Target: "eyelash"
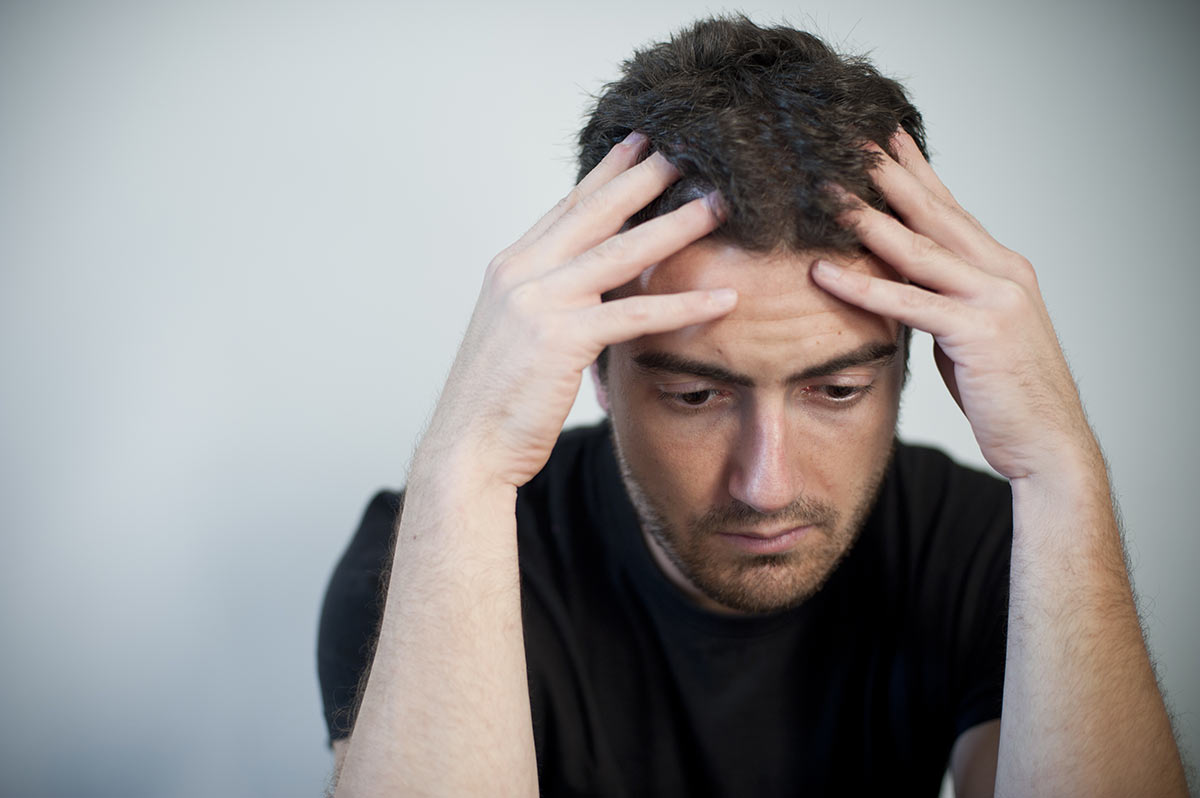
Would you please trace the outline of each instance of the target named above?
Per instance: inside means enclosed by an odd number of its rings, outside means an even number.
[[[704,389],[694,391],[676,392],[659,391],[659,398],[671,405],[676,409],[685,412],[698,412],[707,408],[712,403],[708,400],[720,392],[715,389]],[[707,394],[705,401],[700,404],[692,404],[685,401],[683,397],[695,396],[700,394]]]
[[[671,405],[674,409],[687,413],[701,412],[709,408],[713,397],[722,393],[716,389],[705,389],[696,391],[676,392],[659,391],[659,399]],[[816,401],[823,401],[832,406],[849,406],[855,404],[873,390],[875,386],[871,383],[864,385],[837,385],[809,386],[801,390],[809,397],[813,392],[831,389],[850,391],[849,395],[842,397],[832,397],[825,393]],[[705,401],[700,404],[691,404],[685,401],[683,397],[700,395],[707,394]]]
[[[803,391],[807,392],[815,390],[834,389],[842,389],[850,392],[848,395],[840,397],[825,396],[826,400],[838,404],[849,404],[861,398],[875,388],[873,382],[865,385],[838,385],[812,386],[804,388]]]

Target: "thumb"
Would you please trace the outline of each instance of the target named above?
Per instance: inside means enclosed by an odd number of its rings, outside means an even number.
[[[945,353],[935,339],[933,345],[934,360],[946,386],[958,406],[962,410],[962,403],[955,375],[955,364]]]

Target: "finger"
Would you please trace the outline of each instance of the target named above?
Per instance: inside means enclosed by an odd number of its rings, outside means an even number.
[[[613,147],[597,165],[564,197],[516,242],[502,253],[502,256],[521,251],[530,243],[538,239],[554,222],[578,203],[581,197],[589,194],[638,162],[648,143],[647,136],[635,130]]]
[[[660,153],[656,152],[642,162],[618,175],[592,192],[581,197],[576,205],[554,222],[537,241],[530,245],[525,254],[548,270],[576,256],[617,233],[631,216],[650,202],[679,177],[679,171]]]
[[[818,260],[812,270],[812,278],[822,288],[845,302],[878,315],[894,319],[913,328],[925,331],[935,336],[946,336],[964,323],[962,305],[954,300],[909,284],[905,284],[842,268],[824,260]]]
[[[662,333],[713,320],[730,312],[737,303],[737,293],[732,289],[692,291],[672,294],[636,295],[606,302],[586,310],[587,319],[585,323],[598,345],[605,346],[633,339],[643,335]]]
[[[930,238],[913,231],[893,217],[856,200],[855,206],[841,217],[842,221],[852,226],[861,243],[911,281],[939,293],[957,295],[970,295],[983,288],[981,272]]]
[[[891,138],[892,149],[896,154],[896,159],[902,167],[914,175],[926,189],[945,202],[958,205],[950,191],[941,181],[920,150],[912,136],[902,128],[898,128]]]
[[[957,203],[934,192],[911,171],[889,157],[880,149],[881,157],[872,172],[872,178],[891,208],[896,211],[908,228],[931,239],[946,248],[972,261],[985,261],[997,257],[1002,248],[976,220],[959,207]]]
[[[717,193],[713,192],[706,197],[692,201],[669,213],[605,240],[546,277],[547,289],[567,294],[594,296],[624,284],[652,265],[665,259],[714,230],[721,222],[724,212]]]

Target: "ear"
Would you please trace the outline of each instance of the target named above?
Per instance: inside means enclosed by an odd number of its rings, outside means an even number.
[[[594,361],[588,370],[593,384],[597,401],[599,405],[606,414],[609,414],[610,409],[607,388],[604,380],[600,373],[598,363]]]

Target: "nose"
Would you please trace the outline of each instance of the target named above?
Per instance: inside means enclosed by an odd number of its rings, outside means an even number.
[[[803,486],[795,456],[788,444],[787,422],[783,408],[755,407],[745,420],[732,458],[728,481],[729,491],[732,497],[762,513],[771,513],[789,506],[801,493]]]

